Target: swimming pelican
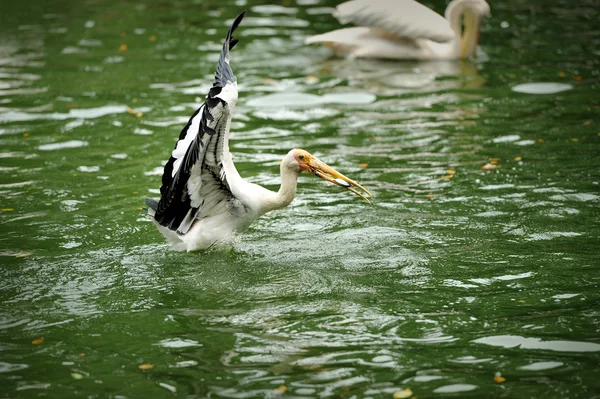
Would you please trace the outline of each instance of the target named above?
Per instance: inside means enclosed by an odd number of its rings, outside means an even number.
[[[445,10],[445,18],[413,0],[351,0],[337,6],[333,14],[343,25],[350,22],[360,26],[340,29],[307,38],[304,43],[321,43],[329,47],[338,55],[346,55],[357,58],[413,59],[420,60],[451,59],[467,58],[474,55],[479,39],[480,26],[482,19],[490,14],[490,8],[486,0],[452,0]]]
[[[347,189],[369,203],[372,196],[364,187],[343,175],[302,149],[293,149],[284,156],[280,166],[281,185],[278,192],[274,192],[244,180],[237,171],[229,151],[228,142],[232,115],[238,95],[236,78],[231,70],[229,53],[238,41],[231,36],[244,17],[245,11],[235,19],[229,30],[223,45],[213,84],[207,95],[206,100],[192,116],[182,131],[163,172],[160,200],[147,198],[148,214],[174,250],[199,250],[226,243],[231,239],[234,233],[243,231],[256,219],[267,212],[287,206],[295,198],[299,174],[304,171]]]

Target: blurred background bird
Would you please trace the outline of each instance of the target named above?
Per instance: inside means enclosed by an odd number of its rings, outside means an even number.
[[[412,59],[417,60],[452,59],[466,58],[474,55],[479,41],[481,20],[490,14],[490,8],[486,0],[454,0],[446,7],[445,18],[414,0],[352,0],[338,5],[333,14],[342,24],[351,23],[359,26],[340,29],[310,37],[305,40],[306,44],[320,43],[332,49],[336,55],[359,58]]]

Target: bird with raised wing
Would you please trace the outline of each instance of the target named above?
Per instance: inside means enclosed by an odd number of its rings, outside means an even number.
[[[342,24],[351,23],[359,26],[340,29],[309,37],[304,42],[308,44],[320,43],[332,49],[336,55],[363,58],[403,59],[426,60],[467,58],[474,55],[478,44],[481,21],[490,14],[490,8],[486,0],[452,0],[446,8],[445,18],[423,5],[413,0],[351,0],[338,5],[333,14]]]
[[[244,17],[244,12],[235,19],[226,36],[218,63],[213,84],[204,102],[192,116],[182,131],[169,159],[164,168],[159,200],[147,198],[148,214],[157,227],[174,249],[191,251],[205,249],[230,242],[234,235],[247,229],[255,219],[270,211],[282,208],[290,204],[296,195],[297,181],[301,172],[307,172],[348,190],[370,203],[371,193],[358,183],[345,176],[302,149],[293,149],[284,156],[280,166],[281,186],[276,192],[246,181],[239,174],[232,160],[228,142],[233,111],[238,97],[236,78],[230,67],[230,51],[238,41],[231,36]]]

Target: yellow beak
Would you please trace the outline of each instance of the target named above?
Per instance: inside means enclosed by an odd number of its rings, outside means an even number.
[[[311,157],[307,163],[307,172],[308,172],[322,179],[344,188],[352,192],[370,204],[372,203],[371,199],[373,196],[368,190],[358,183],[340,173],[317,158]]]

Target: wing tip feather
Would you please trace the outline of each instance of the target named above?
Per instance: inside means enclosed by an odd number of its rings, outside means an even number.
[[[235,77],[229,66],[229,58],[230,60],[229,52],[240,40],[233,38],[233,34],[242,21],[246,14],[246,10],[244,10],[235,18],[229,29],[224,41],[213,84],[213,87],[223,87],[230,81],[235,81]]]

